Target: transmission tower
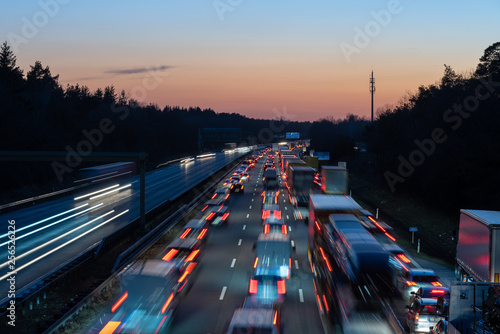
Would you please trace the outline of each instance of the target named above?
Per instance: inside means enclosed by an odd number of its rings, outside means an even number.
[[[369,87],[371,95],[371,122],[373,122],[374,118],[374,99],[375,85],[375,81],[373,75],[373,70],[372,70],[370,78],[370,85]]]

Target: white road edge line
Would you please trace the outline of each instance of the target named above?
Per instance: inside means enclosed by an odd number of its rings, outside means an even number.
[[[297,270],[299,269],[299,265],[298,260],[295,260],[295,266]]]

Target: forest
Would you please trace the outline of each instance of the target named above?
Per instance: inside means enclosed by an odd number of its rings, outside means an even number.
[[[16,65],[16,57],[6,42],[0,48],[0,151],[65,151],[73,149],[95,129],[104,129],[105,134],[91,150],[95,152],[148,152],[150,167],[181,155],[199,153],[198,133],[200,128],[242,128],[246,144],[267,144],[275,138],[262,135],[262,129],[271,129],[274,136],[281,139],[286,132],[300,132],[303,138],[310,138],[312,147],[317,151],[329,151],[333,163],[341,159],[349,160],[351,169],[396,194],[400,192],[412,193],[446,210],[468,207],[479,209],[498,209],[500,205],[500,172],[498,168],[500,147],[500,42],[495,43],[485,49],[475,70],[470,73],[458,73],[446,64],[441,79],[404,96],[396,105],[379,108],[374,122],[356,115],[347,115],[343,120],[330,117],[312,122],[296,122],[285,119],[271,120],[250,118],[234,113],[218,113],[214,110],[195,107],[168,106],[162,107],[128,98],[126,91],[116,92],[113,85],[91,91],[84,85],[75,84],[64,87],[59,83],[59,76],[52,74],[48,66],[36,61],[26,73]],[[49,163],[1,163],[3,202],[24,187],[35,184],[65,187],[64,183],[54,182],[56,176]],[[365,153],[355,149],[358,143],[364,143],[367,149]]]

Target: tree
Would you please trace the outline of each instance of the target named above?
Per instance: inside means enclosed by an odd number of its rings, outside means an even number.
[[[0,80],[9,80],[22,79],[23,73],[21,69],[16,66],[16,57],[13,52],[5,41],[0,48]]]
[[[456,85],[460,80],[461,76],[456,73],[451,67],[445,64],[444,65],[445,68],[443,76],[441,80],[441,88],[448,87],[452,87]]]
[[[494,77],[500,76],[500,42],[496,42],[485,49],[483,56],[480,58],[480,62],[477,67],[475,74],[478,76],[486,76],[491,75]]]

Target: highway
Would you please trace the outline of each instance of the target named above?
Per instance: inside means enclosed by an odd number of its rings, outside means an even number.
[[[121,228],[139,217],[139,175],[100,188],[84,189],[80,193],[0,215],[0,245],[3,249],[3,258],[0,262],[0,281],[1,300],[7,296],[8,286],[6,278],[14,274],[16,278],[16,291],[20,290],[25,286],[99,242],[106,236]],[[230,153],[218,153],[214,156],[199,158],[186,163],[175,163],[146,174],[146,194],[145,198],[146,212],[166,201],[174,199],[207,178],[218,170],[244,154],[243,152],[234,152]],[[8,237],[7,232],[9,223],[15,227],[15,264],[13,268],[8,261],[7,247]]]
[[[245,183],[245,194],[231,194],[229,203],[230,213],[227,225],[213,227],[209,230],[207,245],[203,248],[198,271],[193,285],[186,297],[181,300],[176,310],[173,321],[168,333],[225,333],[234,310],[241,306],[248,293],[249,282],[255,258],[252,246],[263,229],[262,222],[262,181],[263,159],[259,160],[253,170],[249,170],[250,180]],[[289,226],[289,234],[295,245],[296,250],[292,253],[292,275],[287,281],[287,299],[281,306],[282,328],[284,333],[310,334],[323,333],[315,299],[312,275],[307,257],[307,228],[302,221],[296,221],[293,216],[293,211],[285,187],[281,185],[279,203],[282,215]],[[101,321],[97,319],[90,333],[98,333],[102,327]],[[97,318],[102,319],[110,318],[110,306]]]
[[[176,334],[187,333],[222,333],[226,330],[235,309],[241,306],[248,293],[249,282],[255,258],[252,246],[263,229],[262,222],[262,181],[263,159],[260,159],[250,174],[250,180],[245,185],[244,195],[232,194],[229,205],[231,212],[227,227],[213,228],[201,262],[202,266],[193,287],[185,299],[181,302],[175,315],[171,332]],[[287,283],[287,298],[282,308],[282,328],[284,333],[310,334],[323,333],[315,300],[312,275],[307,257],[307,228],[302,221],[296,221],[293,216],[292,206],[289,202],[286,190],[282,184],[279,199],[282,215],[289,226],[289,233],[297,249],[292,255],[292,274]]]

